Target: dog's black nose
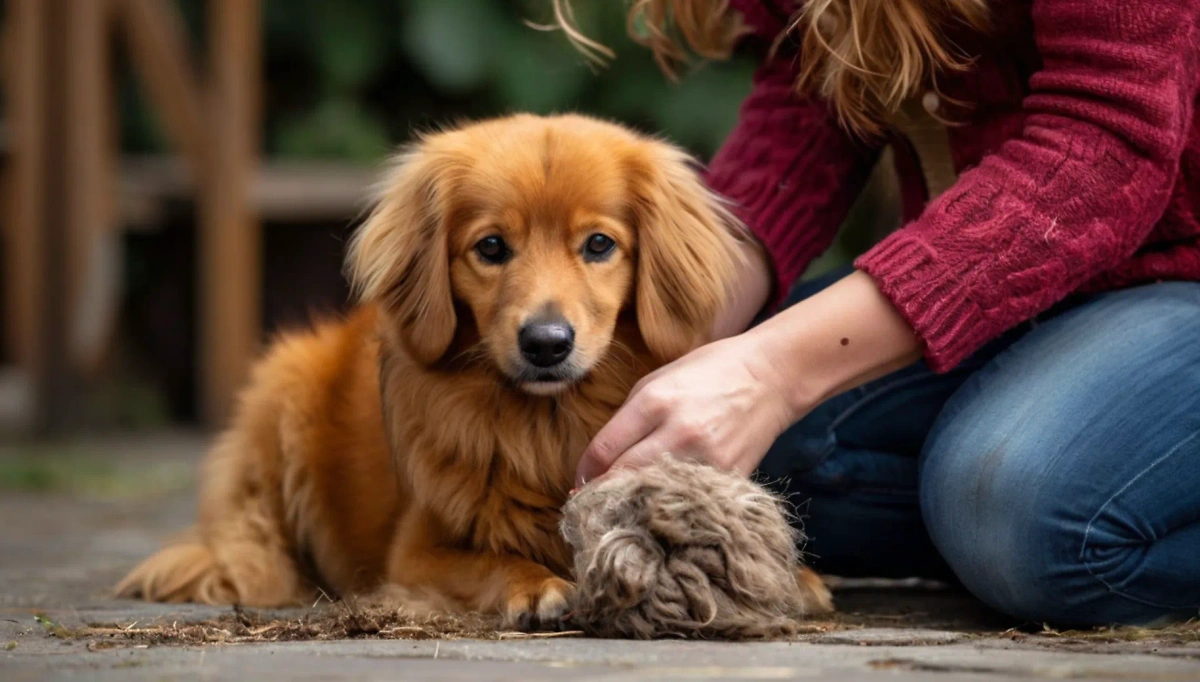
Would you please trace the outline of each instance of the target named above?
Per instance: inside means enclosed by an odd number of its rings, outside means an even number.
[[[518,336],[519,346],[523,356],[534,366],[545,368],[551,367],[561,363],[568,357],[573,349],[574,329],[564,320],[535,320],[524,325],[520,330]]]

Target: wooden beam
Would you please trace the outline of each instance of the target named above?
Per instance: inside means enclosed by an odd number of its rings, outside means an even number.
[[[178,8],[169,0],[116,0],[120,22],[123,27],[133,65],[139,75],[154,110],[160,116],[164,131],[172,145],[185,156],[198,176],[203,168],[207,136],[204,129],[204,109],[201,85],[189,49],[190,41]]]
[[[209,72],[207,161],[201,186],[200,259],[201,406],[206,423],[217,428],[226,424],[236,392],[241,388],[259,344],[261,319],[261,231],[251,206],[250,189],[258,163],[260,111],[260,0],[208,0]]]
[[[69,118],[74,113],[68,110],[70,71],[68,64],[66,38],[70,30],[72,0],[40,0],[45,10],[41,45],[42,75],[45,80],[42,109],[45,126],[41,129],[42,177],[39,200],[41,204],[40,247],[40,274],[42,282],[35,305],[39,306],[38,361],[35,368],[36,406],[35,432],[41,436],[59,435],[77,421],[78,393],[68,348],[69,234],[70,215],[64,199],[68,192],[70,156],[67,145]]]
[[[121,262],[120,236],[116,231],[115,209],[117,161],[109,38],[111,0],[67,1],[65,33],[63,41],[67,116],[65,120],[66,181],[63,188],[66,212],[67,272],[70,358],[78,370],[95,371],[115,334],[119,307]]]
[[[7,241],[8,310],[14,351],[32,403],[31,430],[38,436],[58,435],[72,420],[75,397],[67,355],[66,274],[67,219],[61,192],[66,182],[66,148],[63,138],[66,116],[66,62],[63,45],[66,28],[66,0],[9,0],[10,49],[6,82],[13,131],[12,164]]]
[[[372,198],[370,189],[377,179],[378,170],[372,166],[343,162],[300,160],[263,160],[250,187],[251,206],[262,221],[299,224],[316,221],[349,222],[362,215]],[[122,225],[129,230],[153,229],[166,203],[172,201],[191,201],[197,184],[184,161],[176,156],[128,155],[121,158],[118,189]]]
[[[6,100],[11,129],[11,168],[6,189],[9,193],[8,218],[5,222],[5,256],[7,341],[27,381],[33,383],[36,369],[41,363],[41,310],[38,302],[42,299],[42,201],[44,165],[42,142],[44,135],[45,116],[43,91],[46,85],[43,64],[46,8],[40,0],[9,0],[7,8]]]

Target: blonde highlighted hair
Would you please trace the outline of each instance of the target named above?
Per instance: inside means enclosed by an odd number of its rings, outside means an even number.
[[[783,40],[797,40],[799,47],[799,70],[795,85],[799,94],[819,96],[831,103],[844,127],[863,136],[880,133],[884,121],[908,99],[928,88],[937,91],[939,74],[968,69],[972,61],[946,38],[945,28],[954,21],[982,31],[988,24],[987,0],[804,0],[787,30],[776,39],[776,49]],[[635,41],[651,50],[661,69],[673,79],[690,58],[689,52],[706,59],[728,59],[737,40],[749,31],[738,14],[730,9],[728,0],[633,0],[628,15],[628,31]],[[575,24],[569,0],[552,0],[557,25],[588,58],[601,63],[614,55],[610,49],[584,35]]]

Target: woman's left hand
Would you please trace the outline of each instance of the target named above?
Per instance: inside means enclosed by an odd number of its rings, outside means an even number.
[[[798,416],[790,405],[781,383],[781,372],[770,364],[769,356],[753,335],[743,334],[708,344],[644,377],[631,392],[624,405],[592,441],[577,467],[576,482],[577,487],[615,467],[639,467],[665,453],[697,460],[747,475],[754,470],[771,444]]]

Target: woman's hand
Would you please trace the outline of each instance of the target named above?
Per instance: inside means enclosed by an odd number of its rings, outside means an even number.
[[[920,357],[921,346],[913,331],[867,275],[857,272],[747,332],[711,343],[646,376],[636,385],[621,408],[586,449],[577,468],[576,486],[599,476],[613,467],[639,467],[666,452],[748,474],[755,469],[773,441],[790,425],[828,398],[908,365]]]
[[[577,469],[576,486],[597,477],[614,465],[638,467],[665,453],[705,461],[718,467],[750,474],[774,439],[795,420],[795,415],[785,389],[779,385],[780,375],[772,369],[756,338],[744,334],[709,344],[644,377],[632,390],[624,405],[592,441]]]

